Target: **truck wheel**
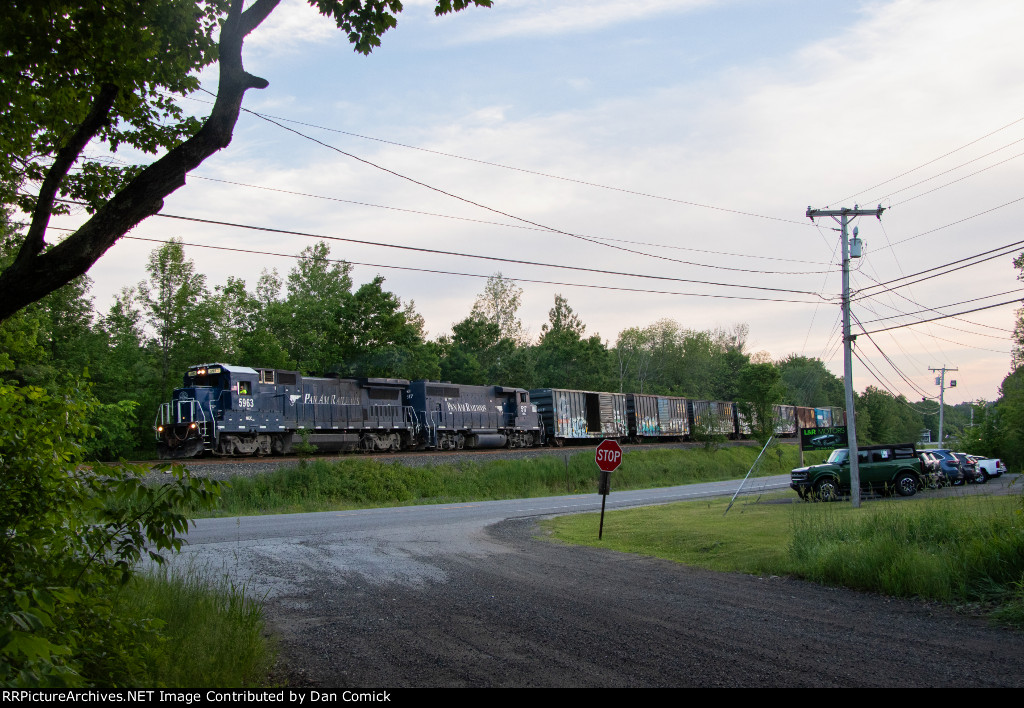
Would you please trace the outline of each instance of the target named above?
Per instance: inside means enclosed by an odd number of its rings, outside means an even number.
[[[826,502],[838,501],[840,497],[840,490],[838,481],[834,478],[825,478],[818,481],[815,486],[815,495],[818,500]]]
[[[917,492],[918,483],[916,478],[911,473],[903,473],[897,477],[895,484],[897,493],[901,496],[907,497],[912,496]]]

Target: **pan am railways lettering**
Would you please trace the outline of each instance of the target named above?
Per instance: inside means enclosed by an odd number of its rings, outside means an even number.
[[[361,405],[361,401],[359,397],[339,396],[335,394],[331,395],[315,395],[307,393],[302,396],[302,405]],[[293,405],[297,397],[290,396]]]
[[[458,412],[487,412],[488,408],[487,404],[474,404],[459,402],[446,401],[447,407],[449,413]]]

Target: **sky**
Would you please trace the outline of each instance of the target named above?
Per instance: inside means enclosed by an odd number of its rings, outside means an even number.
[[[276,256],[187,247],[211,287],[239,275],[253,288],[264,267],[285,276],[312,238],[283,231],[329,237],[332,257],[350,260],[357,285],[382,274],[387,288],[417,306],[433,339],[467,316],[488,275],[499,271],[523,287],[522,321],[537,337],[559,292],[593,333],[613,346],[620,331],[669,318],[697,331],[749,324],[748,352],[818,357],[841,376],[839,232],[833,218],[807,219],[807,208],[884,207],[881,217],[857,218],[864,256],[851,262],[856,333],[853,381],[858,392],[871,384],[916,401],[940,393],[930,368],[955,367],[945,401],[994,400],[1010,365],[1010,339],[1022,286],[1011,260],[1024,249],[1017,223],[1024,212],[1024,101],[1018,31],[1024,24],[1024,4],[993,0],[904,0],[869,2],[818,0],[495,0],[494,6],[436,18],[428,1],[408,0],[397,25],[370,56],[355,54],[340,31],[300,0],[286,0],[245,44],[245,68],[269,81],[269,88],[248,92],[232,144],[199,167],[163,208],[110,250],[91,270],[97,309],[104,311],[119,288],[143,281],[152,238],[280,254]],[[999,303],[1007,304],[911,327],[877,330]],[[182,102],[199,116],[209,108],[209,97],[202,93]],[[204,88],[216,91],[216,71],[202,75]],[[239,227],[182,220],[166,216],[229,222]],[[983,252],[994,258],[969,266]],[[74,214],[57,225],[74,226]]]

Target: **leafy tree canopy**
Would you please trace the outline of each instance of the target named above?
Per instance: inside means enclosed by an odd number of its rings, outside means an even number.
[[[82,274],[127,231],[162,208],[164,198],[185,184],[185,175],[230,142],[246,90],[267,87],[268,81],[245,72],[242,59],[243,40],[279,6],[276,0],[206,0],[6,0],[0,7],[0,115],[5,129],[0,145],[0,204],[16,205],[32,219],[15,258],[0,274],[0,321]],[[359,53],[369,54],[386,31],[396,26],[402,3],[397,0],[308,0],[320,13],[333,19]],[[209,116],[203,122],[187,116],[176,100],[198,88],[198,71],[219,61],[218,94]],[[83,202],[91,216],[78,230],[56,245],[45,239],[50,217],[67,209],[67,199]],[[147,165],[117,163],[109,158],[122,147],[159,157]],[[492,0],[437,0],[434,14],[441,15],[474,5],[490,6]]]

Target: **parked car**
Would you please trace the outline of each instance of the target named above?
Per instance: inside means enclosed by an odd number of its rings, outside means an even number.
[[[995,478],[1000,476],[1006,472],[1006,468],[1004,463],[1000,459],[996,458],[977,457],[978,463],[978,467],[986,478]]]
[[[883,492],[895,492],[903,496],[911,496],[925,485],[924,469],[913,443],[899,444],[866,446],[858,449],[860,485],[862,489]],[[816,499],[824,501],[835,501],[851,489],[849,449],[841,448],[833,451],[826,463],[792,470],[791,475],[791,486],[803,500]]]
[[[965,478],[959,459],[949,449],[939,449],[930,451],[939,458],[939,465],[945,479],[945,483],[950,485],[957,486],[964,484]]]
[[[952,453],[957,457],[961,464],[961,469],[963,470],[966,483],[986,483],[988,479],[978,468],[977,462],[976,458],[961,452]]]

